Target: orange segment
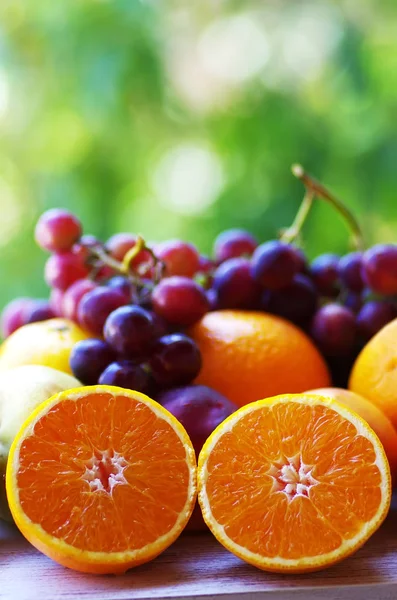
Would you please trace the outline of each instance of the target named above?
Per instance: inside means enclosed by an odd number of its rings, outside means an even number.
[[[107,386],[95,386],[71,390],[58,394],[42,405],[24,424],[11,449],[7,472],[7,493],[14,520],[27,539],[39,549],[62,564],[82,571],[102,573],[119,572],[153,558],[171,544],[184,528],[194,507],[196,492],[194,450],[184,429],[170,413],[140,393]]]
[[[219,541],[227,548],[248,562],[264,570],[302,572],[320,569],[340,560],[360,547],[384,520],[390,504],[391,490],[389,466],[379,439],[363,420],[347,408],[330,399],[300,394],[274,397],[245,406],[231,416],[218,427],[205,444],[199,458],[198,476],[199,500],[205,521]]]

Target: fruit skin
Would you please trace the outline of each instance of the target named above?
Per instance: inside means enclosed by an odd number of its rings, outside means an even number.
[[[257,247],[252,257],[251,266],[251,273],[254,279],[267,289],[274,290],[280,289],[289,284],[302,267],[302,262],[300,252],[294,247],[281,241],[273,240],[264,243]]]
[[[24,422],[12,444],[6,474],[6,483],[7,497],[12,515],[17,526],[26,539],[39,550],[63,566],[82,572],[97,574],[123,574],[129,569],[145,563],[155,558],[179,537],[192,513],[197,496],[196,461],[195,453],[188,435],[183,427],[175,417],[160,405],[147,396],[138,392],[133,392],[133,397],[150,407],[154,413],[164,418],[178,434],[186,449],[186,459],[191,474],[186,505],[185,514],[181,513],[172,531],[168,536],[167,543],[158,540],[150,545],[145,556],[136,556],[137,552],[131,553],[109,553],[82,551],[60,540],[54,543],[54,538],[46,533],[42,527],[37,527],[26,516],[19,505],[14,478],[14,466],[17,460],[16,455],[24,437],[25,432],[44,414],[55,404],[70,398],[71,394],[87,393],[91,391],[95,393],[126,394],[127,390],[114,386],[96,385],[98,386],[79,387],[56,394],[37,407]]]
[[[367,423],[359,416],[348,408],[332,399],[314,395],[306,398],[306,402],[314,406],[320,402],[328,405],[341,415],[357,425],[364,430],[373,443],[377,445],[378,461],[382,463],[384,474],[384,490],[385,496],[382,511],[378,513],[376,523],[372,523],[372,529],[364,533],[361,540],[352,547],[348,547],[342,555],[331,558],[326,562],[320,558],[314,564],[313,557],[309,557],[309,564],[291,565],[277,564],[277,558],[265,563],[262,557],[252,553],[248,556],[243,552],[244,548],[234,543],[214,520],[208,506],[205,491],[207,476],[207,467],[211,451],[224,431],[232,428],[233,423],[237,421],[242,414],[280,402],[299,401],[299,394],[285,394],[257,401],[241,408],[229,417],[215,429],[204,445],[199,455],[197,472],[198,490],[198,499],[204,519],[210,529],[219,542],[228,550],[243,560],[256,567],[270,572],[283,573],[302,573],[313,572],[332,565],[352,554],[366,542],[372,533],[378,529],[385,519],[388,513],[391,501],[391,482],[389,466],[383,447],[379,440]]]
[[[200,319],[209,309],[209,302],[203,288],[196,282],[186,277],[178,276],[164,278],[154,289],[152,296],[153,307],[156,313],[170,323],[177,325],[186,326],[191,325]]]
[[[70,359],[70,364],[73,374],[85,385],[89,385],[96,384],[101,374],[105,369],[115,358],[115,354],[104,340],[93,338],[80,341],[75,344],[71,352]]]
[[[229,416],[237,410],[237,406],[228,400],[225,396],[206,386],[202,385],[190,385],[185,387],[174,388],[161,393],[157,396],[156,400],[176,417],[182,424],[185,428],[191,440],[197,456],[205,442],[214,429]]]
[[[326,296],[333,297],[338,294],[338,289],[337,285],[338,281],[338,270],[340,257],[336,254],[328,253],[329,254],[324,254],[317,257],[313,260],[310,266],[310,272],[313,280],[320,294]]]
[[[297,393],[309,388],[330,386],[330,379],[326,363],[314,345],[304,333],[292,324],[276,316],[258,312],[224,310],[209,313],[188,332],[198,345],[201,351],[203,364],[195,383],[206,385],[218,391],[239,407],[258,399],[283,393]]]
[[[82,385],[77,379],[67,374],[45,366],[35,365],[23,365],[0,373],[0,518],[10,521],[13,521],[8,506],[5,489],[5,475],[9,449],[22,424],[36,407],[56,393]]]
[[[312,337],[318,346],[326,356],[333,357],[348,355],[354,347],[355,343],[357,330],[355,317],[352,311],[346,307],[335,303],[329,303],[321,307],[315,314],[310,327]]]
[[[103,328],[106,320],[111,313],[118,308],[125,305],[127,302],[125,295],[118,290],[102,286],[98,286],[84,295],[78,306],[77,313],[79,323],[85,328],[97,336],[102,336],[103,332]]]
[[[363,396],[380,408],[397,429],[397,404],[396,400],[397,380],[397,320],[396,318],[377,333],[362,349],[353,366],[349,380],[349,389],[354,392]]]
[[[366,284],[376,293],[384,295],[393,295],[397,293],[397,246],[390,244],[377,244],[365,252],[363,258],[363,277]]]
[[[68,251],[68,252],[53,254],[49,257],[46,263],[44,277],[48,286],[60,289],[64,291],[76,281],[85,278],[88,274],[88,268],[87,268],[79,255]]]
[[[72,371],[69,362],[72,349],[75,343],[90,337],[86,332],[73,322],[62,318],[57,318],[26,325],[20,328],[5,340],[1,347],[0,364],[0,372],[15,367],[26,364],[31,364],[47,366],[72,375]]]
[[[190,243],[179,240],[169,240],[164,242],[161,242],[155,246],[154,251],[158,259],[159,259],[165,264],[165,272],[167,276],[180,276],[193,277],[198,270],[200,265],[200,257],[196,248]]]
[[[250,271],[250,260],[243,258],[234,258],[223,262],[216,270],[213,275],[213,288],[217,297],[217,306],[220,308],[240,308],[247,309],[257,307],[261,293],[261,286],[253,278]]]
[[[36,241],[41,247],[50,251],[61,251],[70,249],[75,242],[79,239],[82,233],[82,227],[80,221],[70,212],[61,208],[55,208],[47,211],[42,214],[37,223],[35,230],[35,237]]]
[[[251,256],[258,245],[256,238],[250,232],[240,229],[232,229],[221,232],[216,238],[214,246],[214,253],[216,262],[221,263],[228,259],[241,257],[244,256]]]
[[[397,317],[397,308],[390,302],[377,300],[373,300],[364,304],[357,315],[357,324],[359,333],[366,342],[373,337],[380,330],[391,321]]]
[[[394,484],[397,482],[397,432],[390,420],[378,407],[363,396],[342,388],[322,388],[309,390],[305,393],[324,396],[336,400],[355,412],[363,419],[364,419],[377,435],[382,443],[389,462],[392,479]]]
[[[26,297],[20,297],[22,298],[17,298],[9,302],[4,308],[1,314],[0,325],[0,334],[5,338],[12,334],[12,333],[25,324],[25,314],[30,308],[33,299]]]
[[[112,385],[141,392],[146,392],[149,388],[149,377],[146,371],[139,365],[127,360],[121,360],[112,362],[104,369],[99,378],[98,383],[108,385]]]

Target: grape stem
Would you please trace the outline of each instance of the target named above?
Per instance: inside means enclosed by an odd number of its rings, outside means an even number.
[[[290,243],[294,242],[299,235],[305,221],[311,209],[314,199],[315,195],[313,190],[307,188],[305,195],[297,213],[293,222],[291,226],[284,230],[280,238],[282,242]]]
[[[352,234],[354,247],[358,250],[362,250],[364,247],[363,235],[360,227],[356,219],[350,210],[346,207],[344,203],[339,200],[332,194],[328,191],[326,187],[306,172],[300,164],[294,164],[292,167],[292,174],[296,177],[303,183],[307,191],[311,191],[313,197],[316,195],[329,203],[337,210],[347,223]]]

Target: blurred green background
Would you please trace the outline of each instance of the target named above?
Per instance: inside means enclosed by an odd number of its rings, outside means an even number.
[[[105,238],[115,231],[137,231],[151,241],[181,236],[198,244],[204,252],[210,252],[215,235],[225,227],[246,227],[265,240],[291,222],[302,197],[302,185],[291,176],[290,165],[298,161],[330,187],[355,212],[364,229],[367,242],[397,240],[397,35],[397,5],[395,1],[253,1],[185,1],[89,0],[1,0],[0,9],[0,308],[16,295],[47,295],[42,273],[46,257],[33,241],[33,229],[39,213],[52,206],[69,207],[83,220],[86,232]],[[304,245],[310,257],[322,251],[346,252],[349,238],[343,222],[328,206],[318,203],[305,228]]]

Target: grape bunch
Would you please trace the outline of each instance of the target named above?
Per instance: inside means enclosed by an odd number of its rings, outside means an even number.
[[[189,334],[189,328],[209,311],[227,309],[264,311],[289,320],[310,336],[329,364],[336,385],[345,384],[352,364],[362,346],[386,324],[397,317],[397,245],[378,244],[366,250],[355,250],[343,256],[325,253],[309,262],[302,248],[294,242],[296,226],[284,231],[279,238],[260,243],[253,235],[241,229],[225,230],[216,237],[211,258],[201,254],[193,244],[178,239],[148,244],[140,236],[129,233],[117,233],[103,243],[92,235],[83,234],[82,225],[76,216],[63,209],[52,209],[43,214],[36,225],[35,236],[37,244],[51,253],[45,265],[44,278],[51,290],[48,299],[18,298],[5,307],[1,318],[2,333],[5,338],[22,325],[59,316],[73,320],[93,336],[76,344],[71,356],[71,369],[84,384],[111,384],[157,395],[172,388],[189,385],[199,374],[201,366],[200,350]],[[321,185],[312,181],[312,189],[330,199],[330,194]]]

